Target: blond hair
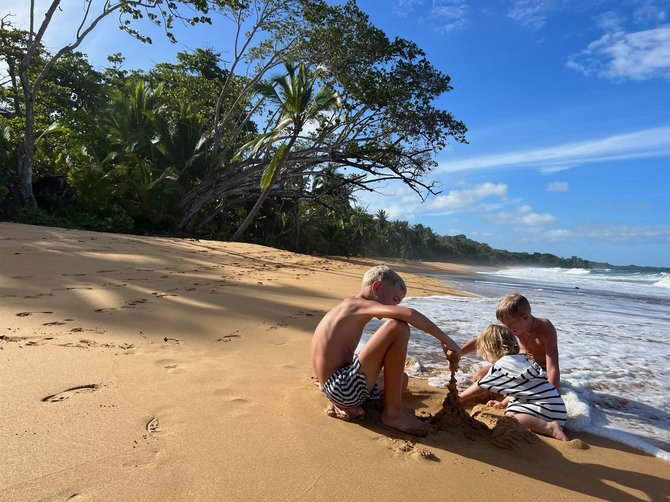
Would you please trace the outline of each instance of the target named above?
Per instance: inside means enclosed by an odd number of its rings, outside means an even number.
[[[404,292],[407,293],[407,288],[403,279],[391,268],[385,265],[378,265],[368,270],[363,276],[362,285],[364,287],[372,285],[376,281],[380,281],[383,283],[393,285],[399,285]]]
[[[491,324],[481,331],[477,339],[476,345],[477,353],[480,357],[492,356],[498,359],[507,355],[519,354],[519,344],[517,339],[513,333],[509,329],[504,326],[495,324]]]
[[[525,314],[531,315],[531,306],[527,299],[519,293],[513,293],[502,298],[499,302],[496,311],[496,316],[499,321],[504,323],[506,320],[515,319],[521,317]]]

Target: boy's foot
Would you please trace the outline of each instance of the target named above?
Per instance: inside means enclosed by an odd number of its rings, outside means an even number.
[[[332,404],[324,411],[328,416],[339,419],[349,422],[356,420],[360,420],[364,419],[364,411],[362,407],[348,408],[340,408],[333,404]]]
[[[420,420],[413,415],[404,410],[400,413],[391,415],[383,414],[380,422],[385,426],[393,429],[402,432],[417,436],[427,436],[431,431],[430,425]]]

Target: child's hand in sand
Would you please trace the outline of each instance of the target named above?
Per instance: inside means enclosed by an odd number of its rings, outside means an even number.
[[[498,409],[504,408],[505,406],[503,402],[495,400],[490,400],[487,402],[487,406],[492,407]]]

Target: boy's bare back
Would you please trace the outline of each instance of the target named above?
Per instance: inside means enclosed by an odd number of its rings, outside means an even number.
[[[351,361],[366,324],[372,319],[374,315],[370,313],[375,304],[379,306],[377,302],[356,297],[350,297],[345,299],[328,312],[316,327],[311,344],[311,359],[318,380],[322,385],[333,372]]]

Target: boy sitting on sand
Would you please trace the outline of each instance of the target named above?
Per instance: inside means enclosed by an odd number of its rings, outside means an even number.
[[[346,298],[326,314],[315,329],[311,345],[311,358],[313,367],[322,391],[333,404],[332,409],[337,417],[345,419],[363,418],[364,413],[362,405],[378,391],[377,380],[383,368],[384,409],[381,420],[384,425],[405,432],[424,435],[428,432],[423,422],[402,407],[402,398],[405,360],[411,325],[437,338],[446,354],[448,349],[460,354],[459,346],[429,319],[415,309],[398,306],[407,291],[405,283],[397,273],[384,264],[372,268],[364,275],[360,292],[355,296]],[[374,334],[358,354],[354,353],[362,335],[365,325],[374,317],[387,320]]]
[[[498,304],[496,311],[496,318],[517,336],[520,346],[520,352],[525,353],[546,371],[548,381],[553,384],[556,389],[560,389],[560,371],[558,353],[557,333],[552,323],[548,319],[534,317],[531,313],[531,307],[527,299],[519,293],[514,293],[503,297]],[[464,344],[461,350],[462,355],[475,351],[477,344],[477,337]],[[490,366],[486,366],[475,373],[472,380],[474,382],[480,379],[488,370]]]
[[[477,339],[476,346],[477,354],[492,363],[485,375],[461,393],[458,399],[462,402],[488,391],[506,395],[503,401],[489,401],[487,405],[499,408],[506,407],[505,415],[513,417],[526,429],[563,441],[569,440],[562,430],[567,418],[565,404],[558,391],[547,379],[545,371],[535,362],[530,360],[526,354],[519,354],[519,344],[513,333],[502,325],[490,325],[481,332]]]

